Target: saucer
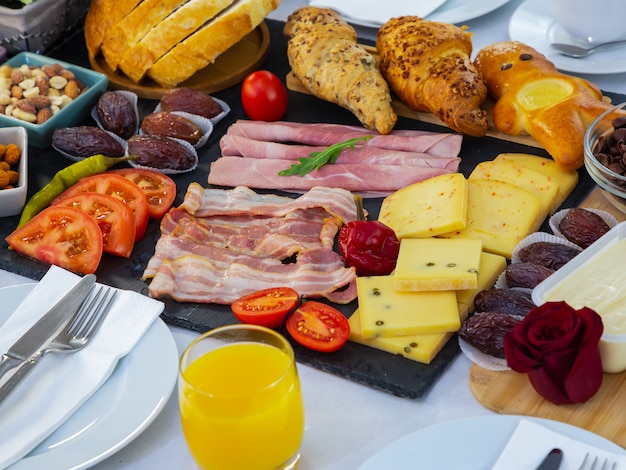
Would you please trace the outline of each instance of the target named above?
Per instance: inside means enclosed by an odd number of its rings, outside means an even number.
[[[585,74],[609,74],[626,72],[626,47],[621,47],[602,49],[583,59],[577,59],[564,56],[551,49],[549,44],[554,42],[569,43],[574,43],[573,39],[557,24],[552,13],[551,3],[544,0],[527,0],[512,15],[509,25],[509,35],[511,39],[525,43],[543,54],[561,71]]]

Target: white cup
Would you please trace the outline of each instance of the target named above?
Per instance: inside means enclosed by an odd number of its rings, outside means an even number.
[[[553,12],[555,18],[560,27],[577,41],[584,44],[593,44],[613,41],[626,36],[626,0],[552,0]]]

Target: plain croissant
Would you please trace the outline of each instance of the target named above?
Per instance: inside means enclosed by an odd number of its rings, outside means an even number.
[[[332,10],[312,7],[304,7],[297,10],[288,17],[283,33],[289,38],[287,53],[289,62],[294,74],[312,95],[341,106],[351,111],[367,129],[376,129],[380,134],[389,134],[398,119],[392,108],[389,87],[379,71],[374,57],[358,44],[355,30]]]
[[[403,16],[391,19],[381,27],[377,34],[376,44],[380,58],[380,70],[394,93],[408,106],[414,110],[434,113],[453,130],[473,136],[484,136],[488,129],[488,121],[487,112],[480,108],[487,95],[485,83],[471,61],[470,56],[472,51],[471,34],[463,29],[450,24],[431,21],[414,16]]]

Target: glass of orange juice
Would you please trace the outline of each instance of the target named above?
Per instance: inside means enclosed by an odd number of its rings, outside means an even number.
[[[192,342],[182,354],[179,365],[179,402],[183,432],[193,458],[201,468],[206,470],[251,469],[296,469],[300,455],[299,451],[304,431],[304,413],[299,380],[293,351],[287,340],[275,331],[264,327],[243,324],[217,328],[206,333]]]

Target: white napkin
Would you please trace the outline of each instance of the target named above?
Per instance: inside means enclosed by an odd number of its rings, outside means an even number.
[[[112,373],[119,359],[128,354],[165,307],[163,303],[131,291],[119,290],[111,310],[97,333],[83,350],[72,354],[47,354],[30,374],[0,406],[0,469],[23,457],[56,429],[98,389]],[[79,281],[79,277],[53,265],[42,279],[0,329],[0,351],[5,351],[29,328],[37,321],[46,310],[43,306],[51,306]]]
[[[362,21],[376,25],[381,25],[391,18],[406,15],[415,15],[423,18],[429,15],[447,0],[419,0],[410,2],[406,0],[311,0],[309,4],[316,7],[333,9],[346,18],[346,20],[352,19]]]
[[[536,467],[540,464],[551,449],[558,448],[564,452],[560,470],[573,470],[579,468],[587,453],[600,459],[609,458],[616,463],[616,470],[626,470],[626,454],[619,454],[607,451],[561,434],[545,427],[533,421],[522,419],[495,464],[492,470],[525,470]]]

